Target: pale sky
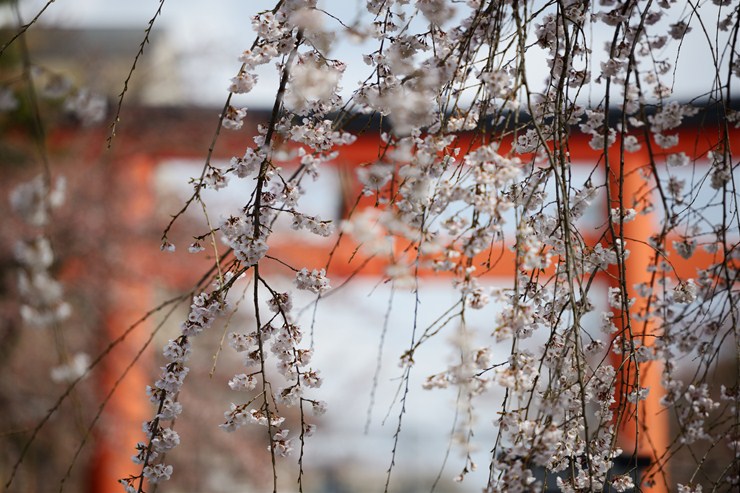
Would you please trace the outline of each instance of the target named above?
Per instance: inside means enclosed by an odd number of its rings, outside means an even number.
[[[254,39],[250,24],[251,15],[274,6],[274,0],[167,0],[164,5],[162,16],[157,20],[157,27],[175,51],[186,101],[202,105],[220,106],[227,95],[226,86],[239,67],[238,56]],[[132,28],[144,30],[159,4],[158,0],[134,0],[102,2],[98,0],[66,0],[52,3],[42,18],[46,25],[81,28],[88,27]],[[712,66],[701,31],[696,27],[684,40],[674,88],[676,98],[686,99],[710,89]],[[360,46],[342,39],[331,55],[347,62],[348,67],[342,80],[343,95],[347,97],[370,72],[370,68],[363,63],[361,55],[372,50],[370,45]],[[253,108],[269,106],[274,96],[277,76],[271,63],[260,75],[261,82],[251,94],[241,97],[236,102]],[[364,0],[326,0],[318,2],[320,6],[350,24]],[[604,59],[603,46],[611,33],[594,31],[588,34],[593,40],[595,66]],[[21,0],[22,11],[25,21],[31,18],[48,0]],[[544,79],[547,70],[544,60],[535,56],[528,70],[533,79]],[[663,27],[687,12],[685,3],[679,2],[670,11],[670,18]],[[594,101],[598,102],[601,88],[594,85],[590,91]],[[710,16],[704,22],[711,31],[716,23]],[[337,23],[327,17],[326,27],[335,27]],[[709,11],[716,12],[714,5],[706,5]],[[8,15],[0,18],[7,25]],[[596,67],[592,79],[599,74]]]

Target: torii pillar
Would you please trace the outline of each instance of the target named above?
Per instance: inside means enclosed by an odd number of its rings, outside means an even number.
[[[113,266],[107,281],[107,292],[100,294],[106,297],[105,329],[108,342],[117,339],[150,309],[154,296],[146,261],[151,255],[151,245],[143,241],[142,228],[149,225],[155,208],[153,186],[153,162],[151,156],[135,155],[122,162],[116,162],[111,167],[110,213],[116,240],[109,250],[108,265]],[[138,362],[126,370],[150,337],[152,324],[146,321],[131,331],[121,343],[102,360],[98,386],[100,400],[104,399],[115,386],[115,390],[107,404],[95,432],[95,450],[91,467],[89,491],[93,493],[119,493],[124,490],[117,481],[122,478],[141,473],[141,467],[131,462],[136,443],[143,440],[142,423],[152,418],[152,408],[144,392],[150,378],[151,349],[147,349]]]
[[[668,472],[664,467],[670,442],[668,414],[659,401],[666,394],[661,382],[663,366],[658,360],[637,364],[628,353],[620,355],[611,352],[610,356],[617,371],[617,382],[615,393],[617,409],[622,411],[616,424],[618,436],[617,443],[625,456],[632,458],[630,465],[649,460],[650,464],[643,472],[640,479],[644,482],[636,490],[654,493],[668,493]],[[626,343],[627,348],[632,343],[648,347],[653,346],[657,334],[658,322],[653,316],[644,321],[635,316],[646,311],[649,300],[636,294],[635,285],[642,283],[650,284],[652,275],[649,268],[654,264],[655,251],[646,241],[655,231],[654,214],[645,213],[643,205],[634,203],[639,195],[647,193],[645,180],[638,170],[650,162],[648,152],[624,153],[620,166],[613,166],[608,177],[611,200],[607,210],[618,207],[633,208],[638,212],[634,220],[624,223],[622,232],[629,255],[624,262],[625,285],[627,289],[627,298],[636,300],[629,310],[630,320],[625,312],[615,314],[615,324],[619,330],[618,334]],[[635,390],[638,383],[640,387],[649,389],[646,399],[639,401],[637,405],[627,401],[627,394]],[[618,269],[610,269],[612,287],[619,287],[619,275]],[[618,236],[619,224],[615,222],[614,229]],[[619,162],[619,156],[615,156],[613,162]]]

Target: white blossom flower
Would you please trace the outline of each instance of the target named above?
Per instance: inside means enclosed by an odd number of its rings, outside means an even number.
[[[665,135],[657,133],[653,135],[657,145],[664,149],[667,149],[678,145],[679,138],[678,135]]]
[[[628,474],[623,474],[616,477],[612,479],[611,484],[612,488],[618,492],[624,492],[633,489],[635,486],[632,476]]]
[[[617,309],[622,309],[623,305],[622,290],[618,287],[609,287],[608,294],[608,301],[610,306]],[[632,306],[635,302],[635,298],[628,300],[628,306]]]
[[[248,72],[244,72],[231,79],[231,83],[228,89],[231,93],[241,94],[250,92],[254,87],[257,82],[257,76]]]
[[[205,250],[205,248],[197,241],[193,243],[188,247],[188,252],[191,253],[198,253]]]
[[[621,222],[627,223],[635,219],[637,215],[635,209],[629,208],[630,209],[612,208],[610,212],[611,219],[613,223],[618,224]]]
[[[156,416],[161,420],[172,420],[182,413],[182,405],[178,402],[174,401],[172,397],[166,397],[162,402],[161,409],[160,413]]]
[[[246,334],[242,333],[230,332],[228,338],[228,342],[231,347],[238,352],[242,352],[254,349],[257,344],[256,338],[251,334]]]
[[[268,301],[268,305],[271,311],[278,313],[288,314],[292,308],[292,302],[290,294],[286,292],[282,293],[275,293],[272,298]]]
[[[108,103],[105,97],[99,94],[96,94],[86,89],[81,89],[74,94],[68,97],[64,105],[65,110],[73,115],[85,126],[91,126],[100,123],[105,119],[108,109]]]
[[[152,445],[155,450],[162,452],[172,449],[180,444],[180,438],[178,433],[174,430],[170,428],[162,428],[157,435],[152,438]]]
[[[171,362],[186,362],[191,353],[191,344],[187,338],[180,338],[176,341],[170,340],[163,350],[163,354],[166,359]]]
[[[155,387],[166,391],[173,394],[178,392],[182,386],[185,378],[189,372],[189,368],[185,367],[178,363],[172,363],[166,367],[162,367],[162,373],[160,379],[155,382]]]
[[[143,469],[143,475],[150,483],[155,484],[164,481],[169,480],[171,476],[174,468],[170,465],[160,464],[156,464],[154,465],[148,466]]]
[[[314,269],[309,273],[308,269],[304,268],[296,273],[295,284],[298,289],[307,290],[317,294],[325,293],[330,288],[329,281],[326,277],[326,273],[325,269],[318,270]]]
[[[66,181],[62,176],[56,181],[51,189],[42,175],[39,175],[32,180],[19,185],[10,192],[10,201],[12,209],[19,215],[29,224],[35,226],[43,226],[47,224],[49,220],[49,213],[54,209],[60,206],[64,201],[66,189]]]
[[[634,390],[627,395],[627,399],[629,402],[636,403],[646,399],[648,395],[650,389],[647,387],[641,387]]]
[[[238,374],[233,377],[228,383],[231,390],[238,391],[249,391],[254,389],[257,384],[257,380],[251,375],[242,374]]]
[[[681,22],[675,23],[670,25],[669,34],[672,38],[679,40],[683,38],[687,33],[691,31],[691,27],[684,21],[679,21]]]
[[[624,137],[623,142],[624,148],[626,152],[634,153],[640,150],[642,146],[641,145],[636,137],[632,135],[628,135]]]
[[[90,356],[83,352],[78,352],[65,364],[55,367],[51,371],[51,379],[55,382],[63,382],[70,383],[86,374],[90,365]]]
[[[326,403],[323,401],[312,401],[312,409],[313,411],[317,416],[325,414],[326,410]]]
[[[284,457],[290,454],[292,450],[291,439],[288,439],[287,436],[289,432],[288,430],[281,430],[273,436],[272,445],[268,447],[268,450],[273,449],[278,456]]]
[[[698,288],[693,279],[688,279],[687,281],[681,282],[674,288],[673,293],[673,300],[677,303],[683,304],[687,304],[691,303],[697,298]]]
[[[47,237],[39,236],[32,240],[28,241],[17,241],[14,251],[16,260],[25,267],[31,270],[42,271],[51,267],[54,260],[54,254],[51,245]]]
[[[682,258],[687,259],[691,258],[695,250],[696,246],[696,240],[691,240],[685,239],[681,241],[673,241],[672,244],[673,247],[676,251]]]
[[[666,161],[668,166],[675,167],[680,167],[687,166],[690,162],[690,158],[683,152],[678,153],[670,154],[666,157]]]
[[[247,113],[247,108],[236,108],[232,106],[228,106],[225,114],[223,115],[222,124],[224,128],[232,130],[237,130],[241,128],[243,124],[243,120]]]
[[[244,178],[255,174],[259,169],[262,163],[266,158],[265,154],[260,150],[255,151],[253,148],[247,148],[242,158],[233,157],[230,162],[232,171],[240,178]]]

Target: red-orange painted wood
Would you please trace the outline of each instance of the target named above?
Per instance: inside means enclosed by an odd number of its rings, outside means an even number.
[[[90,493],[120,493],[121,487],[116,480],[141,473],[141,467],[132,463],[136,443],[143,440],[142,423],[152,417],[152,408],[145,394],[145,388],[150,381],[151,347],[137,363],[128,368],[148,341],[153,324],[145,322],[132,331],[103,361],[98,380],[100,398],[104,400],[111,390],[115,389],[106,406],[106,411],[96,431],[94,461],[91,466]],[[105,332],[107,341],[113,341],[119,337],[151,308],[154,295],[147,259],[152,257],[151,246],[140,239],[141,228],[148,224],[154,210],[154,201],[151,157],[139,155],[117,165],[113,170],[113,181],[127,185],[111,191],[113,216],[128,237],[110,250],[121,257],[117,263],[125,270],[110,273],[105,294],[107,310]]]
[[[635,285],[643,283],[650,284],[653,275],[649,267],[654,264],[655,250],[646,243],[645,235],[655,230],[653,214],[645,214],[638,206],[636,219],[623,224],[622,232],[629,254],[622,267],[628,299],[636,298],[636,303],[627,310],[615,313],[615,325],[621,330],[616,334],[623,342],[613,342],[626,350],[621,354],[609,353],[619,378],[615,391],[617,414],[618,444],[625,455],[650,459],[651,463],[650,474],[654,474],[653,481],[643,487],[643,491],[654,493],[668,493],[667,471],[658,471],[655,466],[662,464],[670,442],[668,413],[662,412],[660,400],[666,394],[661,383],[662,365],[658,362],[636,364],[629,354],[628,348],[632,345],[653,346],[658,329],[659,321],[652,317],[646,321],[638,321],[637,314],[648,309],[646,299],[637,295]],[[613,155],[608,178],[611,202],[606,209],[615,208],[643,192],[644,180],[636,170],[649,162],[649,156],[642,152],[625,155],[621,163],[618,155]],[[639,388],[649,388],[647,398],[636,405],[626,400],[626,395]],[[622,278],[616,267],[612,271],[611,283],[613,287],[620,287],[614,280]],[[615,233],[619,238],[619,226],[615,224]],[[628,238],[639,238],[643,241],[629,241]]]

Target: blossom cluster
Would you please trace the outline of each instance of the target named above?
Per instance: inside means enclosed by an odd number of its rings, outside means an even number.
[[[277,406],[300,407],[302,413],[304,405],[310,405],[315,414],[323,414],[325,405],[322,401],[311,399],[305,395],[307,389],[320,387],[322,380],[317,371],[308,367],[314,350],[300,347],[303,336],[300,327],[291,322],[292,299],[288,293],[274,293],[268,303],[269,307],[284,322],[278,327],[268,324],[253,332],[231,332],[228,338],[230,346],[238,353],[244,353],[243,361],[246,372],[233,376],[227,384],[233,391],[251,393],[260,384],[261,392],[243,404],[231,404],[230,409],[224,413],[225,421],[220,427],[226,431],[232,432],[248,424],[255,424],[267,427],[270,438],[270,452],[285,457],[292,451],[293,438],[289,438],[289,429],[282,427],[286,418],[278,413]],[[268,344],[271,352],[277,359],[275,366],[285,385],[274,393],[267,387],[268,381],[263,367],[268,357],[266,351]],[[300,437],[301,441],[313,433],[315,425],[308,423],[302,417]],[[320,272],[314,271],[314,278],[321,276]],[[312,276],[304,268],[306,277]],[[260,405],[251,407],[258,400]]]
[[[52,70],[48,67],[34,64],[30,68],[27,76],[38,89],[38,95],[45,100],[55,104],[60,103],[65,113],[84,126],[91,126],[101,123],[108,114],[108,101],[106,97],[88,87],[76,87],[73,80],[65,74]],[[13,88],[14,81],[7,85],[5,81],[0,86],[0,112],[10,112],[18,110],[21,106],[20,102],[19,91]]]
[[[11,208],[27,225],[35,230],[32,237],[17,240],[14,250],[14,254],[18,267],[17,285],[22,302],[20,309],[20,313],[25,323],[33,327],[58,329],[59,325],[70,317],[72,310],[70,304],[64,299],[64,287],[52,274],[55,258],[48,231],[53,211],[64,203],[66,183],[61,177],[52,185],[44,175],[40,175],[29,181],[21,184],[11,190],[10,199]],[[50,375],[53,382],[72,382],[86,374],[89,366],[89,356],[82,351],[71,356],[60,351],[60,364],[52,369]]]
[[[216,319],[226,308],[225,302],[221,299],[217,289],[210,293],[203,292],[193,297],[188,317],[181,325],[180,335],[176,338],[168,341],[161,353],[167,362],[161,369],[160,375],[153,386],[147,386],[147,395],[156,408],[156,413],[152,420],[143,423],[143,430],[146,440],[138,443],[136,447],[137,452],[132,458],[133,462],[142,466],[141,475],[119,479],[127,492],[140,491],[144,478],[151,484],[169,480],[173,471],[173,466],[156,460],[163,454],[181,444],[179,434],[170,426],[165,426],[164,422],[173,422],[182,412],[182,405],[176,400],[190,369],[186,364],[192,353],[191,339],[211,327]]]
[[[54,260],[53,250],[47,237],[39,236],[31,240],[18,242],[15,250],[16,258],[21,268],[18,273],[18,287],[24,303],[21,307],[21,314],[25,322],[31,325],[39,327],[49,327],[68,318],[71,313],[70,305],[64,300],[62,284],[53,278],[49,270]]]

